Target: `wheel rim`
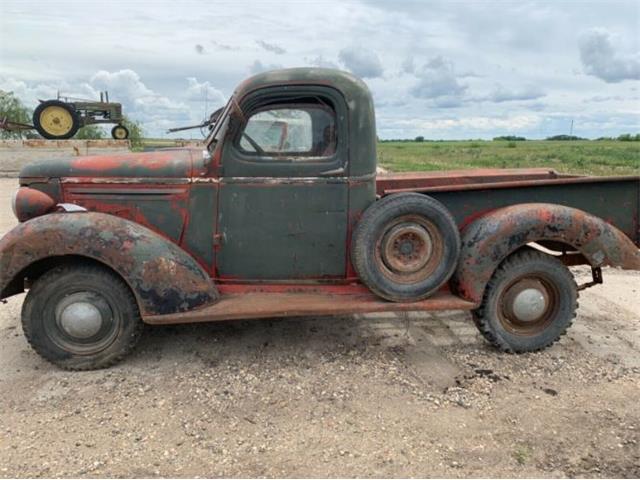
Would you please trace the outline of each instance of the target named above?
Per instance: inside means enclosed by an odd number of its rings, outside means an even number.
[[[408,215],[397,218],[385,228],[376,246],[376,261],[383,274],[394,281],[405,284],[413,284],[427,279],[435,270],[441,262],[444,250],[444,245],[442,237],[435,225],[422,217],[413,215]]]
[[[61,298],[57,297],[50,306],[54,316],[54,321],[45,323],[45,329],[48,336],[57,346],[66,351],[78,355],[87,355],[94,354],[103,350],[111,344],[116,338],[122,322],[117,310],[107,298],[98,292],[88,291],[74,291]]]
[[[40,114],[39,120],[42,127],[47,133],[57,136],[61,136],[69,133],[73,127],[73,118],[70,112],[66,109],[60,106],[53,105],[45,108],[43,110]]]
[[[116,139],[125,139],[127,135],[127,133],[125,129],[121,127],[115,127],[114,130],[114,135]]]
[[[499,297],[500,304],[498,309],[499,319],[504,328],[511,333],[519,335],[537,335],[551,324],[557,312],[559,300],[559,293],[556,286],[542,275],[533,275],[519,278],[509,284]]]

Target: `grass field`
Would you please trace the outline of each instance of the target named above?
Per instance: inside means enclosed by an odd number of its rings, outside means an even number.
[[[403,142],[382,142],[377,145],[378,164],[388,170],[396,172],[478,168],[515,168],[536,167],[553,168],[560,172],[565,172],[598,175],[613,175],[640,174],[640,142],[602,141],[532,141],[517,142],[496,141],[475,141]],[[157,148],[177,146],[183,146],[187,143],[169,139],[144,139],[143,146],[147,148]]]
[[[518,142],[496,141],[445,141],[441,142],[383,142],[378,144],[378,164],[393,172],[477,168],[513,168],[536,167],[552,168],[562,172],[579,173],[597,175],[640,174],[640,142],[602,141],[528,141]]]

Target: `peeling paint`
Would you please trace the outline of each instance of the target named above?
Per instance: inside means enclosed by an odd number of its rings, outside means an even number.
[[[176,245],[141,225],[107,214],[92,212],[80,213],[55,213],[35,218],[19,225],[0,240],[0,290],[3,298],[16,292],[8,292],[7,287],[28,267],[38,260],[69,255],[86,257],[102,263],[119,273],[131,288],[137,299],[143,315],[157,315],[183,312],[214,303],[218,298],[218,293],[209,276],[194,259]]]
[[[487,283],[500,263],[510,254],[531,242],[553,241],[568,245],[580,252],[592,267],[611,266],[626,269],[640,269],[640,252],[635,244],[621,231],[599,218],[578,209],[550,204],[519,204],[494,211],[474,221],[463,231],[461,255],[459,259],[458,267],[451,281],[454,291],[466,299],[477,302],[481,300]]]

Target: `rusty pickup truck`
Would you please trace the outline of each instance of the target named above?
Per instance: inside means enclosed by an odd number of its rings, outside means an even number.
[[[80,370],[110,366],[134,348],[144,325],[275,317],[397,311],[467,310],[483,336],[498,349],[510,352],[535,351],[549,346],[567,330],[576,314],[578,290],[602,281],[602,266],[640,270],[639,239],[640,177],[592,177],[561,174],[549,169],[472,170],[376,175],[376,135],[372,97],[364,82],[345,72],[303,67],[262,73],[242,82],[217,118],[202,149],[171,149],[111,156],[91,156],[33,162],[22,169],[12,208],[20,223],[0,241],[0,298],[28,291],[22,310],[22,324],[26,338],[38,354],[62,368]],[[567,266],[590,264],[594,281],[578,286]]]

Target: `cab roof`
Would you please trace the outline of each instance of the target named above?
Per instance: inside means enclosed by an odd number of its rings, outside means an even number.
[[[344,97],[348,110],[350,161],[349,169],[351,175],[362,175],[375,173],[376,163],[376,141],[375,118],[372,96],[366,84],[351,73],[335,69],[306,67],[275,70],[260,73],[245,80],[235,90],[234,95],[239,101],[250,93],[263,88],[291,85],[315,85],[331,87],[336,90]]]
[[[242,82],[234,92],[238,97],[242,97],[248,93],[257,89],[277,85],[284,85],[288,84],[297,85],[321,85],[330,86],[342,92],[348,102],[351,96],[358,96],[363,94],[370,95],[367,85],[360,79],[348,72],[335,69],[323,68],[308,67],[304,68],[294,68],[274,70],[263,72],[250,77]]]

